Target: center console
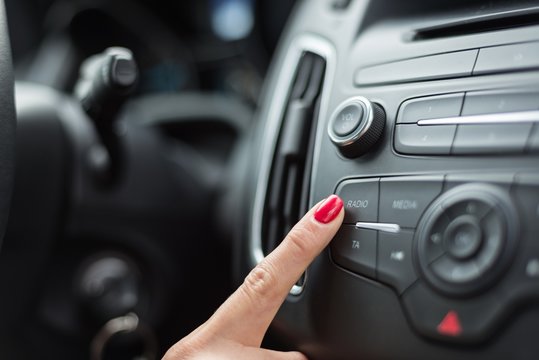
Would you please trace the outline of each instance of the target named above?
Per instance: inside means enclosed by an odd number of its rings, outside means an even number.
[[[534,329],[539,321],[539,62],[539,3],[520,1],[457,1],[425,2],[316,0],[299,3],[268,82],[257,146],[260,151],[255,162],[249,230],[245,244],[249,260],[246,269],[270,251],[306,209],[332,192],[345,201],[345,221],[329,247],[299,280],[277,316],[273,333],[287,348],[303,350],[311,359],[402,358],[449,359],[536,358],[539,350]],[[305,65],[313,57],[324,66]]]

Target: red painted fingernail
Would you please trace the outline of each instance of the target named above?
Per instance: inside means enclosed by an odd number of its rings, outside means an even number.
[[[314,214],[315,219],[319,222],[326,224],[334,220],[338,215],[343,207],[343,201],[336,195],[331,195],[325,200],[320,205],[316,210]]]

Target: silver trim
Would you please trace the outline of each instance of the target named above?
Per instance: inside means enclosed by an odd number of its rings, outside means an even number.
[[[303,292],[304,286],[307,281],[307,277],[308,277],[307,271],[306,270],[303,276],[304,277],[303,282],[301,286],[297,285],[293,285],[293,286],[289,292],[290,295],[298,296],[299,295]]]
[[[372,103],[364,97],[360,96],[355,96],[346,100],[339,105],[332,114],[328,123],[327,130],[331,141],[338,146],[347,146],[356,142],[368,132],[372,125],[374,117]],[[345,136],[338,136],[333,130],[333,124],[339,112],[348,106],[353,104],[357,104],[361,106],[365,112],[363,116],[367,120],[349,135]]]
[[[519,123],[539,122],[539,111],[523,111],[521,112],[500,113],[492,114],[487,114],[464,116],[420,120],[416,123],[420,126],[445,125],[459,125],[463,124],[467,125],[476,124],[488,124]]]
[[[324,121],[327,111],[332,80],[335,69],[335,50],[328,41],[315,34],[303,34],[294,38],[287,50],[284,60],[281,65],[276,84],[273,90],[266,122],[261,150],[260,164],[251,222],[252,226],[249,247],[250,264],[254,266],[264,259],[261,235],[263,210],[268,184],[268,179],[278,134],[284,114],[286,102],[298,64],[302,54],[307,51],[317,54],[326,60],[326,70],[321,98],[321,104],[319,114],[319,121]],[[289,293],[293,295],[299,295],[303,290],[303,286],[294,286]],[[317,138],[321,135],[317,132]]]
[[[354,225],[358,228],[374,230],[390,233],[399,233],[401,229],[399,225],[398,224],[384,223],[359,222],[358,222]]]

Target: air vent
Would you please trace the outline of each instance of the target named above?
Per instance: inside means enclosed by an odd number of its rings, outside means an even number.
[[[272,163],[263,213],[262,228],[262,249],[266,255],[274,249],[307,209],[310,172],[319,104],[326,64],[323,58],[311,52],[303,52],[290,91]]]
[[[416,30],[411,34],[410,39],[412,41],[429,40],[433,39],[467,35],[507,29],[526,26],[539,25],[539,7],[529,8],[478,16],[452,22],[440,24],[433,26]]]

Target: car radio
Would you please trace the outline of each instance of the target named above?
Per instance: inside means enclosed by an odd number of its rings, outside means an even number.
[[[325,0],[300,4],[275,63],[260,116],[264,120],[258,134],[261,146],[256,168],[255,190],[248,244],[251,266],[269,252],[307,208],[333,192],[344,199],[345,221],[326,252],[317,258],[294,288],[277,316],[275,332],[290,349],[299,349],[314,359],[399,358],[450,359],[535,358],[539,350],[534,328],[539,320],[539,37],[538,7],[524,2],[440,2],[350,1],[347,8],[336,11]],[[308,93],[312,83],[318,97],[308,99],[309,114],[297,112],[295,93]],[[305,70],[305,59],[315,56],[324,63],[322,80],[318,71]],[[297,136],[300,124],[307,139]]]

